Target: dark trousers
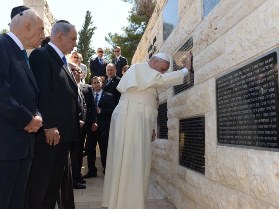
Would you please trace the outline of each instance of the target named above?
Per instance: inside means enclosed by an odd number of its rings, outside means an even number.
[[[68,158],[69,149],[71,143],[59,144],[55,146],[51,146],[46,143],[36,140],[35,151],[33,162],[31,169],[30,174],[27,190],[26,205],[25,209],[54,209],[57,201],[59,197],[59,191],[61,187],[65,168]]]
[[[71,162],[70,157],[69,155],[65,168],[64,177],[63,175],[63,180],[60,191],[58,201],[57,199],[58,207],[60,209],[75,209],[74,197],[73,188],[73,182],[71,168]]]
[[[78,173],[79,177],[83,176],[81,174],[81,170],[83,163],[83,152],[85,149],[85,141],[87,133],[87,128],[86,123],[81,129],[81,135],[79,145],[79,150],[80,150],[78,158]]]
[[[72,170],[73,181],[76,182],[82,177],[81,172],[82,165],[83,161],[83,153],[86,134],[87,129],[85,124],[80,130],[80,136],[77,142],[74,142],[71,144],[70,151],[71,160]]]
[[[100,133],[101,141],[100,139],[101,143],[100,148],[101,158],[101,162],[104,169],[105,171],[106,166],[106,162],[107,152],[108,144],[109,132],[102,132]]]
[[[87,151],[88,171],[88,172],[92,174],[97,172],[97,169],[95,165],[96,159],[96,149],[97,143],[97,141],[100,149],[101,161],[101,162],[104,169],[105,169],[106,165],[107,147],[108,145],[108,138],[109,134],[106,132],[102,132],[99,130],[92,132],[90,129],[87,133],[87,139],[86,143]]]
[[[80,153],[80,142],[78,141],[79,142],[74,142],[71,144],[70,151],[71,164],[72,174],[73,182],[77,182],[80,177],[80,173],[78,168],[79,166],[79,158],[78,160]]]
[[[25,194],[27,182],[32,161],[30,157],[26,159],[20,160],[10,160],[0,161],[0,208],[3,209],[23,209],[24,207]]]

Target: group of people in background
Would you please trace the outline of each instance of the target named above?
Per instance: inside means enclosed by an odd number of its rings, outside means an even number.
[[[0,108],[0,209],[54,209],[56,204],[61,208],[74,209],[73,189],[86,189],[86,178],[92,178],[97,176],[96,159],[96,146],[99,145],[103,170],[105,177],[103,203],[103,207],[122,209],[143,209],[149,174],[151,164],[150,139],[154,140],[154,126],[157,108],[157,87],[181,84],[191,67],[191,53],[185,60],[184,70],[163,74],[168,70],[170,62],[169,57],[164,53],[155,54],[148,62],[133,65],[130,69],[126,58],[121,55],[121,50],[119,46],[114,47],[115,58],[109,62],[103,56],[104,52],[102,48],[97,48],[97,57],[90,60],[90,83],[85,82],[88,72],[87,67],[82,62],[81,54],[73,50],[77,45],[77,32],[74,25],[65,20],[59,20],[52,27],[50,37],[45,38],[43,21],[33,9],[23,6],[12,8],[11,15],[10,32],[0,36]],[[87,155],[88,173],[82,177],[81,172],[84,148]],[[34,49],[28,57],[25,49]],[[69,59],[65,57],[70,54]]]
[[[80,53],[73,51],[69,57],[70,62],[69,65],[75,77],[85,102],[86,115],[84,124],[81,128],[81,133],[79,141],[79,146],[76,146],[76,149],[70,151],[73,177],[73,187],[76,189],[86,189],[86,178],[90,178],[97,177],[96,156],[97,143],[100,150],[101,161],[103,169],[103,174],[105,174],[107,150],[111,116],[114,109],[118,104],[120,97],[120,93],[116,88],[123,74],[121,69],[125,66],[129,66],[126,58],[121,55],[121,49],[118,45],[114,49],[115,57],[111,62],[107,61],[103,56],[104,52],[102,48],[98,48],[96,57],[90,60],[90,75],[89,84],[85,83],[87,72],[87,68],[81,61],[81,57]],[[82,176],[81,173],[83,154],[84,149],[87,156],[88,173]],[[83,64],[85,66],[84,70],[80,69]]]
[[[91,75],[98,76],[102,76],[103,78],[107,78],[106,67],[108,63],[109,65],[109,61],[104,58],[104,51],[102,48],[98,48],[97,51],[97,56],[93,59],[90,60],[90,69]],[[116,77],[117,75],[120,79],[129,67],[127,59],[121,55],[121,47],[119,46],[115,46],[114,48],[114,52],[115,58],[111,60],[111,62],[110,63],[115,65],[116,69]]]

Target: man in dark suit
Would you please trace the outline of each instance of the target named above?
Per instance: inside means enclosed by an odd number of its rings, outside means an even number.
[[[34,150],[35,138],[35,133],[42,125],[42,118],[37,109],[38,93],[39,93],[37,85],[31,69],[28,64],[28,59],[25,49],[30,49],[37,48],[44,38],[44,28],[42,20],[34,10],[24,6],[14,7],[11,13],[11,17],[10,32],[0,36],[0,104],[0,209],[16,209],[24,207],[25,192]]]
[[[90,66],[91,78],[95,76],[101,76],[103,77],[103,81],[106,77],[106,66],[108,63],[108,61],[102,57],[104,52],[102,48],[98,48],[97,51],[97,57],[93,59],[90,59]]]
[[[128,62],[126,58],[122,56],[121,55],[121,47],[119,46],[115,46],[114,49],[115,59],[112,60],[112,63],[115,64],[117,72],[116,73],[117,76],[121,78],[123,76],[122,72],[122,68],[126,65],[128,64]]]
[[[87,84],[82,84],[81,86],[83,95],[84,95],[86,106],[87,106],[86,119],[85,125],[82,128],[81,133],[80,150],[87,150],[87,145],[86,145],[88,140],[85,141],[86,137],[87,139],[91,137],[92,137],[93,131],[97,131],[97,116],[96,107],[94,99],[92,86]],[[95,164],[91,163],[88,166],[88,170],[92,173],[91,177],[97,177],[97,170],[95,170]],[[79,171],[81,174],[81,170],[83,159],[83,152],[80,152],[79,159]],[[91,155],[87,156],[89,162],[95,161],[96,156],[93,160]]]
[[[121,94],[116,88],[120,80],[121,79],[117,76],[116,75],[116,68],[114,64],[110,63],[109,63],[106,68],[107,77],[108,77],[106,81],[105,80],[105,85],[103,87],[104,91],[113,95],[114,104],[116,107],[118,103],[120,98]]]
[[[77,141],[73,142],[70,148],[71,163],[73,182],[73,188],[76,189],[85,189],[87,185],[83,185],[87,182],[81,178],[80,171],[80,161],[79,157],[83,150],[81,148],[80,150],[81,136],[80,134]],[[79,95],[78,104],[79,122],[81,131],[82,130],[86,120],[86,115],[87,109],[84,97],[82,91],[82,85],[83,85],[81,81],[82,70],[74,63],[69,63],[69,67],[72,72],[72,73],[79,88],[78,89]]]
[[[74,26],[66,21],[62,20],[55,23],[51,30],[51,41],[44,47],[39,48],[33,51],[30,56],[30,64],[32,68],[40,91],[38,107],[40,110],[44,120],[44,125],[36,137],[35,153],[29,179],[28,186],[26,204],[26,209],[54,209],[62,182],[64,171],[68,158],[69,149],[72,143],[78,140],[79,132],[78,87],[71,73],[64,55],[69,54],[76,46],[77,32]]]
[[[95,103],[97,107],[97,123],[98,127],[96,131],[87,134],[87,149],[88,169],[88,173],[83,178],[88,178],[97,176],[97,169],[95,165],[96,157],[96,149],[97,141],[100,149],[101,158],[101,162],[103,167],[103,173],[105,172],[108,141],[109,132],[111,116],[114,108],[113,99],[113,95],[102,90],[102,79],[99,77],[92,77],[91,84],[93,88],[94,92],[93,91]]]

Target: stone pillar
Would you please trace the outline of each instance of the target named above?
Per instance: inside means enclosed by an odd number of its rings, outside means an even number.
[[[43,20],[44,21],[45,29],[45,35],[48,36],[50,35],[50,31],[52,26],[55,21],[55,20],[50,10],[50,8],[48,4],[47,0],[23,0],[23,4],[26,6],[31,7],[38,13]]]

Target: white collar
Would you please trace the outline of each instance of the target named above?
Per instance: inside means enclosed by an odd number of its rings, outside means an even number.
[[[24,50],[24,47],[22,43],[17,37],[14,33],[10,32],[8,32],[7,35],[10,36],[19,47],[21,50]]]
[[[51,42],[47,43],[55,50],[62,60],[62,57],[65,56],[62,52],[56,45]]]
[[[104,90],[100,90],[99,92],[94,91],[94,95],[96,95],[98,92],[98,95],[101,95],[103,91]]]

